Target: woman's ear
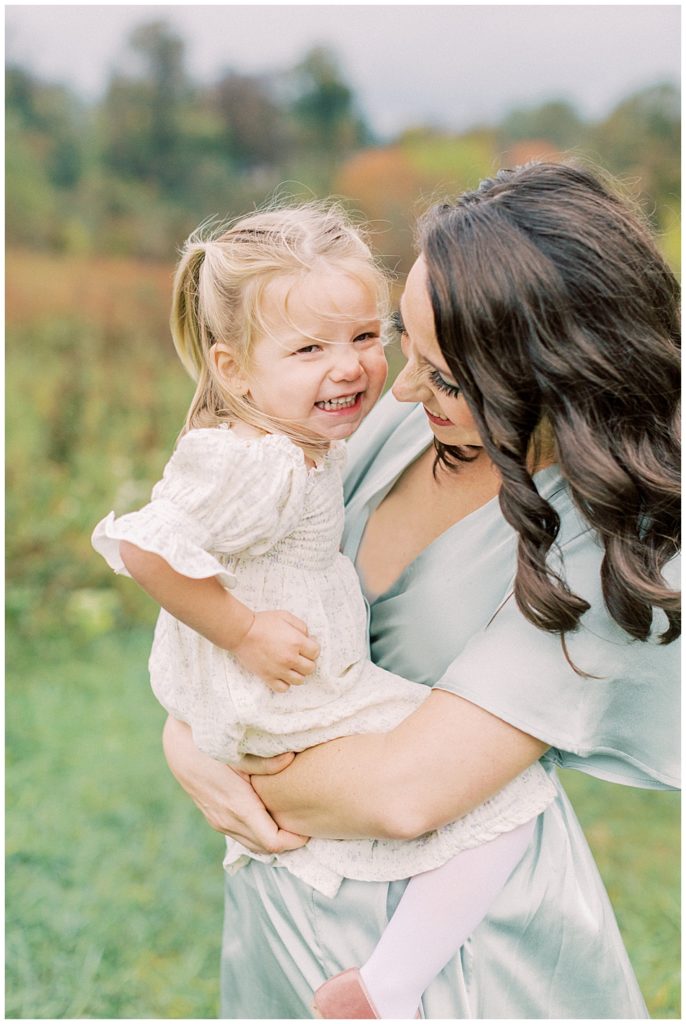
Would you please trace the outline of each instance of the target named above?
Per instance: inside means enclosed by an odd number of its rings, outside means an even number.
[[[246,374],[239,366],[230,348],[224,342],[217,342],[210,349],[210,358],[217,376],[227,391],[235,396],[244,396],[248,394],[249,386]]]

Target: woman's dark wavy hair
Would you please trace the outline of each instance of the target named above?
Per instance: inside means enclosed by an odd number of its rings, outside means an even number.
[[[576,504],[605,547],[601,573],[604,598],[612,618],[633,638],[645,641],[651,633],[654,609],[663,609],[669,623],[659,640],[666,644],[680,635],[680,599],[663,578],[662,567],[679,550],[679,288],[645,225],[589,171],[567,165],[538,163],[500,172],[453,203],[437,205],[420,222],[419,245],[426,261],[437,336],[446,361],[471,410],[487,451],[502,476],[500,502],[504,516],[519,534],[515,596],[522,613],[537,627],[563,636],[576,628],[588,606],[546,562],[560,526],[556,510],[538,493],[527,463],[539,437],[548,431],[554,440],[556,458]],[[466,451],[437,444],[439,458],[446,466],[464,460]]]

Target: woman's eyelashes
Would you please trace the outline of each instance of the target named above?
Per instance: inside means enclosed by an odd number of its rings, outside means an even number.
[[[402,316],[402,315],[398,309],[391,314],[389,318],[391,329],[399,335],[405,335],[406,331]]]
[[[452,398],[457,397],[461,392],[459,386],[450,383],[444,379],[438,370],[431,368],[428,373],[429,378],[434,387]],[[407,338],[407,332],[400,311],[396,310],[390,315],[390,324],[392,329],[403,338]]]
[[[437,390],[441,391],[449,396],[454,398],[458,397],[461,392],[460,386],[453,385],[446,381],[436,369],[432,369],[429,374],[430,380]]]

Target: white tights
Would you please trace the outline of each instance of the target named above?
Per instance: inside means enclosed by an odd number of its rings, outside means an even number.
[[[484,917],[493,901],[522,857],[533,835],[536,818],[478,847],[462,851],[439,868],[417,875],[411,879],[396,910],[371,956],[361,969],[362,978],[381,1018],[410,1019],[415,1016],[423,993],[430,983],[456,953]]]

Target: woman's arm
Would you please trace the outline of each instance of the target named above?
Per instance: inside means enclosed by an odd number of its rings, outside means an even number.
[[[301,684],[314,669],[314,663],[319,651],[318,644],[307,635],[307,627],[301,620],[285,611],[254,612],[228,592],[215,578],[192,579],[175,571],[166,560],[127,541],[120,541],[120,555],[128,571],[140,586],[164,609],[217,646],[233,652],[245,668],[261,677],[273,690],[284,691],[291,685]]]
[[[299,753],[290,766],[275,776],[250,776],[254,788],[278,824],[289,831],[320,837],[343,838],[381,837],[411,839],[462,816],[504,786],[545,752],[547,745],[455,694],[436,689],[423,704],[390,733],[357,735],[332,741]]]

